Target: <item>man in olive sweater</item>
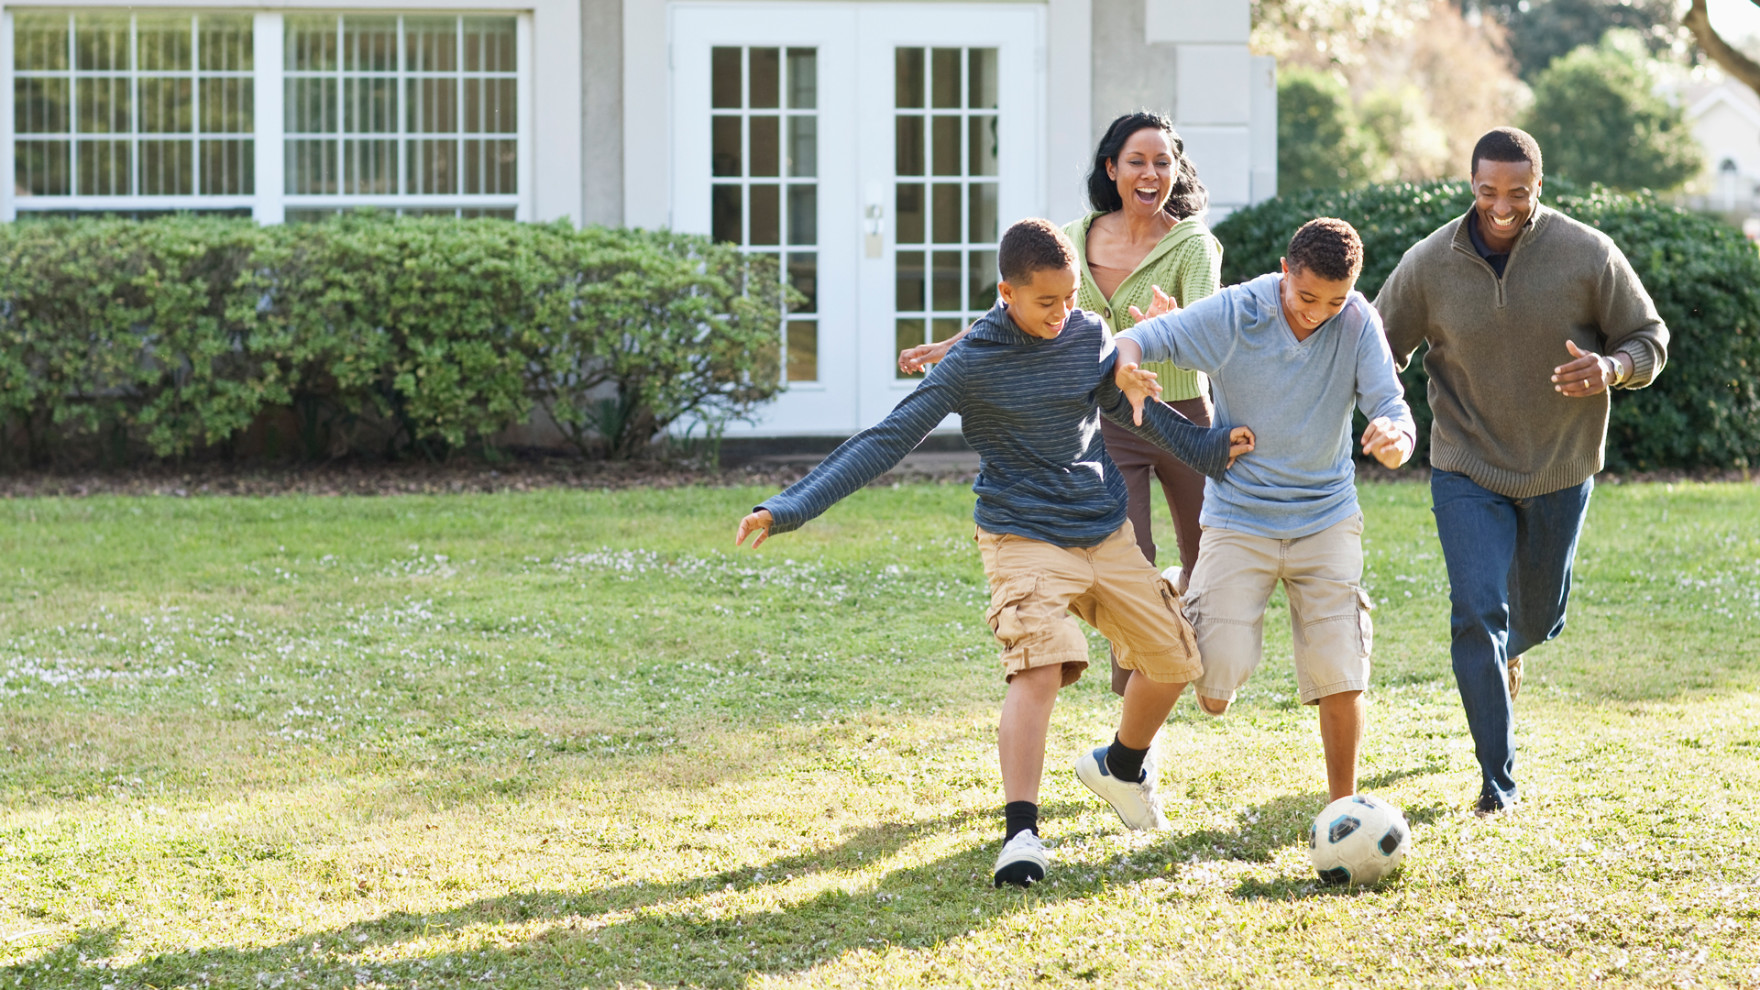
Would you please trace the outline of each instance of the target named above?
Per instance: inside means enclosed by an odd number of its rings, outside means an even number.
[[[1515,804],[1513,709],[1525,651],[1558,635],[1564,626],[1573,560],[1596,472],[1601,469],[1612,389],[1648,386],[1665,364],[1669,333],[1626,258],[1604,233],[1539,204],[1543,170],[1540,150],[1531,135],[1514,128],[1496,128],[1479,139],[1470,165],[1474,207],[1409,249],[1375,299],[1393,355],[1402,369],[1420,343],[1427,341],[1433,506],[1450,583],[1453,668],[1483,776],[1476,812],[1491,815]]]

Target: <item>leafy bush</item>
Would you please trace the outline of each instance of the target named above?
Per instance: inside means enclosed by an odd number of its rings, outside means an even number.
[[[542,407],[580,448],[633,457],[680,418],[694,417],[715,430],[776,394],[781,319],[791,296],[773,263],[699,237],[666,233],[364,215],[319,224],[262,228],[247,220],[179,217],[142,222],[84,219],[0,224],[0,436],[22,438],[31,464],[70,460],[96,444],[116,461],[140,444],[159,457],[233,445],[252,425],[293,416],[308,458],[348,452],[437,457],[490,439]]]
[[[1547,203],[1606,232],[1624,252],[1652,296],[1671,333],[1668,366],[1647,390],[1615,392],[1609,435],[1607,465],[1615,471],[1671,468],[1752,467],[1760,463],[1760,257],[1737,231],[1716,220],[1670,207],[1652,198],[1623,196],[1550,178],[1546,182]],[[1357,287],[1372,299],[1408,247],[1442,224],[1466,212],[1472,200],[1464,182],[1389,185],[1282,197],[1233,214],[1215,228],[1225,247],[1223,281],[1232,284],[1275,269],[1292,233],[1304,222],[1316,216],[1336,216],[1355,224],[1365,243],[1365,267]],[[1426,454],[1430,418],[1421,348],[1402,377],[1419,426],[1419,454]]]
[[[668,232],[588,230],[565,241],[562,268],[573,273],[568,285],[553,298],[528,375],[527,390],[571,440],[584,451],[596,435],[614,458],[632,457],[675,421],[692,417],[716,434],[728,420],[745,416],[779,391],[780,318],[797,296],[783,284],[773,257],[742,254],[735,246]]]
[[[180,455],[202,445],[219,443],[248,426],[266,402],[286,400],[284,381],[251,345],[258,313],[245,269],[263,235],[254,225],[216,220],[186,220],[173,224],[141,225],[124,220],[30,222],[6,225],[0,236],[0,413],[23,432],[32,461],[42,463],[59,434],[103,437],[114,454],[130,431],[138,432],[157,456]]]

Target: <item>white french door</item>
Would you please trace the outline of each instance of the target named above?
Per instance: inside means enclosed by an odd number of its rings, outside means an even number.
[[[896,372],[896,352],[904,346],[949,336],[994,301],[996,242],[1008,222],[1042,211],[1043,89],[1035,58],[1043,32],[1042,8],[1010,5],[799,3],[785,4],[679,3],[670,8],[672,40],[672,225],[738,242],[749,251],[774,254],[807,300],[781,327],[787,389],[750,433],[848,434],[880,419],[918,380]]]

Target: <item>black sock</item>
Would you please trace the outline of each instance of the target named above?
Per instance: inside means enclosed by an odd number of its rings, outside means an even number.
[[[1037,835],[1038,804],[1027,801],[1013,801],[1005,804],[1005,842],[1012,839],[1020,831],[1030,831]]]
[[[1124,746],[1116,736],[1108,749],[1106,757],[1107,766],[1111,773],[1120,780],[1131,783],[1137,783],[1142,776],[1142,767],[1149,751],[1148,747],[1137,749]]]

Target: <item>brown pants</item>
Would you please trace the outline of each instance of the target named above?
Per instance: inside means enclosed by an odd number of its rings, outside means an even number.
[[[1108,452],[1124,479],[1128,490],[1127,512],[1140,550],[1151,564],[1157,562],[1157,548],[1151,529],[1150,477],[1160,481],[1173,519],[1180,561],[1189,579],[1199,554],[1201,538],[1200,517],[1204,486],[1203,476],[1161,448],[1104,418],[1100,424]],[[1207,396],[1171,402],[1170,406],[1200,427],[1212,425],[1212,407]],[[1131,672],[1112,660],[1112,689],[1122,697]]]

